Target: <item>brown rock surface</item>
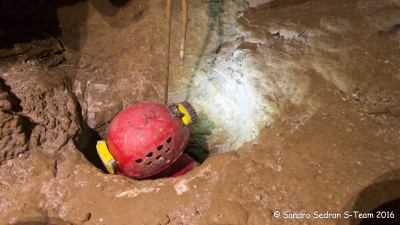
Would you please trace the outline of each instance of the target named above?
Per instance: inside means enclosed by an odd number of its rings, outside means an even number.
[[[180,2],[174,2],[173,9],[171,56],[170,103],[189,99],[199,113],[199,123],[191,128],[192,137],[188,150],[204,161],[208,151],[212,154],[201,166],[181,177],[176,178],[138,181],[104,173],[95,151],[95,141],[106,136],[108,126],[114,116],[124,108],[139,101],[162,102],[165,17],[165,1],[83,1],[57,1],[45,9],[39,7],[49,2],[38,0],[37,13],[32,14],[12,13],[3,15],[22,17],[12,26],[0,26],[0,48],[0,121],[1,126],[0,205],[0,224],[135,224],[314,224],[359,225],[362,218],[314,218],[314,212],[325,213],[369,212],[391,201],[399,209],[400,189],[400,51],[399,32],[400,2],[391,0],[327,1],[288,0],[258,1],[188,1],[189,19],[185,65],[179,63]],[[310,213],[310,218],[284,218],[285,213]],[[27,24],[40,26],[37,31],[22,25],[30,20],[22,16],[36,18]],[[17,12],[26,8],[10,2],[1,6],[14,7]],[[28,35],[23,40],[9,41],[18,35]],[[273,217],[278,210],[281,216]]]
[[[29,127],[25,126],[24,130],[23,123],[24,118],[15,113],[14,110],[17,110],[18,104],[15,97],[9,91],[3,80],[0,80],[0,141],[0,147],[1,151],[0,160],[0,164],[2,164],[7,160],[11,159],[17,156],[27,150],[29,146],[28,143],[27,132],[29,132]]]

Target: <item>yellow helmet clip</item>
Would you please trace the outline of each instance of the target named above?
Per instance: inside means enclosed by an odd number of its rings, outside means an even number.
[[[97,141],[96,149],[99,156],[106,168],[110,174],[116,174],[118,167],[118,163],[114,158],[108,149],[106,142],[103,140],[99,140],[101,141]]]
[[[177,104],[177,107],[179,111],[183,114],[183,117],[181,119],[185,125],[189,125],[188,124],[191,120],[190,116],[186,109],[185,108],[182,104]]]
[[[176,104],[176,105],[178,109],[183,115],[182,119],[181,117],[182,122],[186,125],[189,125],[195,123],[197,120],[198,119],[197,114],[191,104],[185,101],[179,104]]]

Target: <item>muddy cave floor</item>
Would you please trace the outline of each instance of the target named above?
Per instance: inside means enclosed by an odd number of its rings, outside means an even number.
[[[97,1],[84,1],[57,7],[57,16],[62,27],[60,36],[19,44],[1,51],[1,93],[2,152],[0,176],[0,224],[162,224],[364,224],[361,218],[312,218],[315,211],[322,213],[370,212],[391,202],[392,206],[382,209],[394,211],[400,221],[400,185],[400,66],[398,20],[399,4],[395,1],[356,1],[347,4],[339,0],[340,10],[328,1],[276,1],[256,6],[230,2],[224,12],[224,43],[215,62],[215,74],[222,73],[230,63],[231,50],[248,54],[240,63],[239,70],[245,75],[251,71],[245,63],[260,67],[258,71],[270,71],[254,77],[253,89],[268,103],[275,102],[276,113],[270,113],[269,123],[263,123],[254,139],[244,141],[242,145],[235,151],[216,150],[224,142],[229,142],[229,133],[212,133],[220,139],[209,146],[211,155],[200,167],[179,178],[137,181],[104,173],[95,154],[94,143],[105,134],[110,121],[120,110],[138,101],[150,101],[161,102],[162,71],[158,68],[163,59],[162,46],[151,44],[162,42],[162,29],[150,26],[157,12],[163,12],[164,3],[141,3],[137,1],[124,6],[135,13],[126,15],[123,7],[114,12],[112,7]],[[179,60],[171,60],[172,79],[170,100],[183,100],[181,90],[190,78],[185,75],[195,67],[197,54],[203,44],[189,33],[186,65],[179,68]],[[207,16],[207,4],[199,1],[189,1],[189,15],[195,15],[188,29],[206,33],[207,24],[196,24],[195,19]],[[213,46],[206,46],[206,52],[198,74],[205,74],[214,54]],[[292,219],[283,217],[284,211],[311,213],[311,218]],[[103,40],[117,39],[104,52],[102,42],[88,41],[103,35]],[[201,89],[193,93],[194,105],[207,112],[195,98],[202,96]],[[85,12],[87,18],[70,17],[70,12]],[[268,53],[275,56],[265,68],[259,63],[270,60]],[[149,26],[150,31],[132,29],[136,26]],[[76,36],[76,26],[82,31],[82,24],[86,24],[85,31]],[[269,82],[280,87],[267,92]],[[209,40],[217,42],[218,38],[215,31]],[[130,18],[133,24],[125,24],[121,18]],[[106,35],[116,30],[122,31],[115,35]],[[121,47],[128,42],[133,44],[127,48]],[[176,55],[177,49],[172,46],[172,55]],[[278,217],[273,216],[277,210],[282,214]],[[131,37],[133,33],[138,36],[134,41]],[[135,64],[126,63],[134,58]],[[178,5],[173,10],[180,11]],[[260,108],[250,108],[255,112]]]

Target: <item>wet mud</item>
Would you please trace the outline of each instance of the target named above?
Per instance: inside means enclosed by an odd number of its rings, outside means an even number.
[[[105,138],[111,121],[117,113],[131,105],[141,101],[163,102],[165,45],[165,1],[113,0],[46,1],[25,2],[3,1],[0,5],[0,147],[0,224],[270,224],[329,224],[336,225],[397,224],[399,220],[400,178],[400,2],[391,0],[330,1],[326,0],[188,1],[189,18],[184,65],[179,59],[181,1],[173,2],[170,65],[169,102],[190,101],[198,113],[199,121],[189,129],[192,135],[186,152],[203,164],[182,177],[139,181],[107,174],[96,153],[95,142]],[[376,213],[382,211],[393,212],[395,218],[380,220],[369,218],[344,218],[344,212]],[[340,214],[341,218],[313,218],[316,212]],[[284,218],[289,213],[311,213],[311,218]],[[27,9],[28,4],[36,7]]]

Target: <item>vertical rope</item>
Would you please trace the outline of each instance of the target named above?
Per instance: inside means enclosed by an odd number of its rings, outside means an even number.
[[[213,57],[211,61],[211,65],[207,73],[207,81],[211,79],[214,71],[213,69],[215,65],[219,51],[221,48],[223,41],[223,37],[224,33],[223,28],[223,19],[222,15],[226,1],[227,0],[208,0],[209,6],[212,18],[209,23],[209,27],[201,49],[194,68],[192,71],[186,90],[186,96],[185,101],[188,101],[192,94],[192,89],[196,89],[200,87],[193,88],[195,79],[197,75],[197,72],[204,57],[205,52],[209,43],[211,39],[212,34],[217,23],[218,23],[218,43],[216,47],[216,50]]]
[[[167,105],[168,103],[168,89],[169,71],[169,64],[170,46],[170,39],[171,21],[171,1],[173,0],[167,0],[167,30],[166,47],[165,66],[165,77],[164,82],[165,86],[164,91],[164,104]]]
[[[181,37],[180,54],[180,59],[184,64],[184,58],[185,44],[187,25],[187,19],[188,15],[187,4],[187,0],[182,0],[182,18]]]

